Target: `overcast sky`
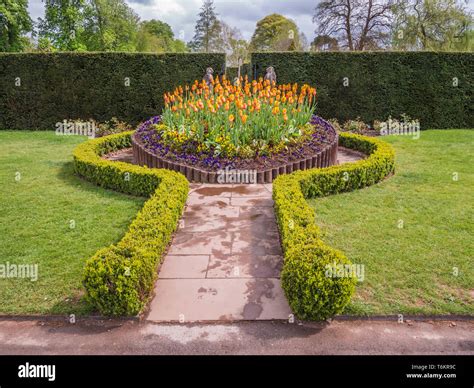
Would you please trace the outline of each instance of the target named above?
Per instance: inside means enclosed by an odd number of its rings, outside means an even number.
[[[314,26],[312,22],[312,15],[318,0],[214,0],[216,11],[221,19],[231,26],[239,28],[246,39],[250,39],[256,26],[256,22],[265,16],[272,13],[279,13],[294,20],[310,41],[314,38]],[[168,23],[172,28],[177,38],[187,41],[191,40],[194,34],[194,26],[203,0],[125,0],[143,20],[158,19]],[[44,5],[42,0],[29,0],[29,8],[31,16],[35,21],[44,14]]]

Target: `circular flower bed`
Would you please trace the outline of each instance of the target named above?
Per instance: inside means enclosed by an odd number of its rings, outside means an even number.
[[[208,86],[205,82],[200,83],[196,82],[191,86],[179,87],[172,93],[165,93],[165,106],[162,116],[157,116],[141,124],[133,136],[134,150],[141,150],[173,165],[172,169],[178,169],[175,165],[186,166],[209,172],[217,172],[228,169],[263,171],[273,169],[309,159],[337,144],[337,133],[331,125],[313,114],[316,90],[307,85],[277,85],[262,80],[250,82],[242,80],[238,85],[232,85],[224,78]],[[320,166],[330,165],[335,160],[335,154]],[[305,163],[302,168],[316,167],[311,163]],[[149,164],[146,158],[141,164]]]

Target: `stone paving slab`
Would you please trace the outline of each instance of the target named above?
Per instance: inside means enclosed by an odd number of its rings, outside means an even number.
[[[256,320],[275,319],[287,320],[291,312],[280,285],[280,275],[283,259],[278,229],[273,211],[272,184],[241,185],[191,184],[185,211],[176,234],[159,272],[159,278],[155,286],[155,297],[151,303],[147,319],[151,321],[168,322]],[[357,160],[361,157],[342,148],[338,156],[339,163]]]
[[[178,232],[173,240],[172,244],[167,254],[176,255],[208,255],[217,252],[221,252],[224,254],[230,254],[231,242],[232,237],[231,233],[220,230],[218,231],[210,231],[189,233],[183,232],[182,233]]]
[[[279,278],[282,266],[281,255],[238,254],[234,254],[226,256],[222,256],[210,255],[209,264],[207,270],[207,278]]]
[[[161,267],[155,289],[155,297],[152,301],[147,319],[151,321],[179,321],[182,313],[185,321],[196,321],[266,319],[288,319],[290,310],[280,285],[279,278],[283,260],[277,225],[273,211],[272,185],[237,185],[191,184],[185,211],[174,239]]]
[[[209,255],[168,255],[161,268],[159,273],[161,279],[188,278],[205,278],[207,273],[209,262]]]
[[[232,197],[230,202],[232,206],[238,206],[240,207],[244,206],[257,207],[273,207],[273,201],[270,196],[269,198],[265,197]]]
[[[280,285],[279,279],[239,279],[161,279],[156,284],[155,290],[156,298],[152,301],[149,315],[147,319],[152,321],[169,322],[225,321],[246,320],[288,320],[291,313]]]

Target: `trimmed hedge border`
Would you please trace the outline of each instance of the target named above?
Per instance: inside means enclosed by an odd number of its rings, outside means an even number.
[[[146,149],[141,143],[137,133],[132,136],[132,144],[134,160],[141,166],[146,166],[154,168],[161,168],[176,171],[186,176],[189,182],[214,184],[217,183],[218,172],[213,171],[208,171],[187,165],[176,163],[158,156]],[[295,171],[316,168],[328,167],[335,164],[337,160],[338,137],[337,132],[334,141],[319,152],[308,158],[296,161],[289,162],[285,165],[265,170],[257,170],[257,184],[270,183],[280,175],[286,174],[290,174]],[[335,132],[331,125],[324,120],[320,119],[326,125],[330,127]]]
[[[398,119],[404,112],[414,119],[419,119],[421,129],[474,128],[474,71],[474,52],[432,52],[428,51],[412,52],[342,52],[274,52],[251,53],[251,61],[257,76],[264,76],[267,66],[274,66],[279,84],[292,83],[306,83],[317,86],[318,98],[317,111],[322,117],[333,118],[343,121],[360,117],[363,121],[371,123],[375,120],[384,121],[388,120],[389,115]]]
[[[320,197],[351,191],[378,183],[395,171],[395,154],[392,146],[378,139],[351,134],[341,133],[339,137],[339,145],[365,153],[369,158],[360,161],[326,168],[301,171],[278,177],[273,184],[273,192],[274,206],[284,253],[284,263],[281,275],[282,285],[292,310],[299,318],[309,320],[323,320],[341,312],[348,303],[355,289],[356,279],[352,277],[330,277],[325,274],[328,267],[337,268],[352,264],[343,253],[325,244],[321,239],[321,233],[314,219],[314,212],[305,199]]]
[[[74,165],[76,173],[100,186],[133,195],[150,197],[129,228],[122,240],[116,244],[100,250],[85,263],[83,284],[86,290],[86,299],[104,315],[136,315],[142,310],[149,298],[156,278],[157,268],[176,228],[187,198],[189,186],[185,177],[174,171],[151,169],[121,162],[112,162],[101,158],[102,155],[131,146],[131,131],[119,134],[91,140],[81,144],[74,150]]]
[[[54,130],[56,123],[76,119],[83,121],[93,120],[103,122],[115,117],[132,125],[136,125],[154,115],[161,113],[164,103],[162,95],[180,85],[192,83],[196,79],[202,79],[207,67],[213,67],[215,75],[225,72],[225,53],[130,53],[108,52],[97,53],[87,52],[62,52],[60,53],[0,53],[0,128],[24,130]]]

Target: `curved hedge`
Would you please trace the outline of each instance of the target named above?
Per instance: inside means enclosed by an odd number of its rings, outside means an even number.
[[[301,171],[278,177],[273,184],[273,195],[276,216],[279,227],[285,260],[281,276],[283,288],[292,309],[299,318],[315,320],[325,319],[341,312],[348,303],[355,289],[356,279],[352,277],[326,277],[327,266],[344,266],[352,264],[341,252],[325,244],[321,239],[321,233],[314,221],[314,212],[305,199],[330,195],[350,191],[375,184],[394,172],[395,155],[392,146],[380,140],[352,134],[341,133],[339,139],[340,145],[368,154],[368,158],[360,161],[326,168]]]
[[[135,315],[139,313],[147,301],[153,288],[157,267],[177,225],[185,204],[189,187],[186,178],[177,172],[147,168],[120,162],[113,162],[100,158],[105,154],[123,148],[131,146],[131,131],[88,141],[78,146],[74,152],[74,163],[75,171],[86,179],[106,188],[133,195],[150,197],[131,225],[122,240],[116,244],[100,250],[86,262],[83,281],[86,291],[86,299],[94,305],[103,315]]]

